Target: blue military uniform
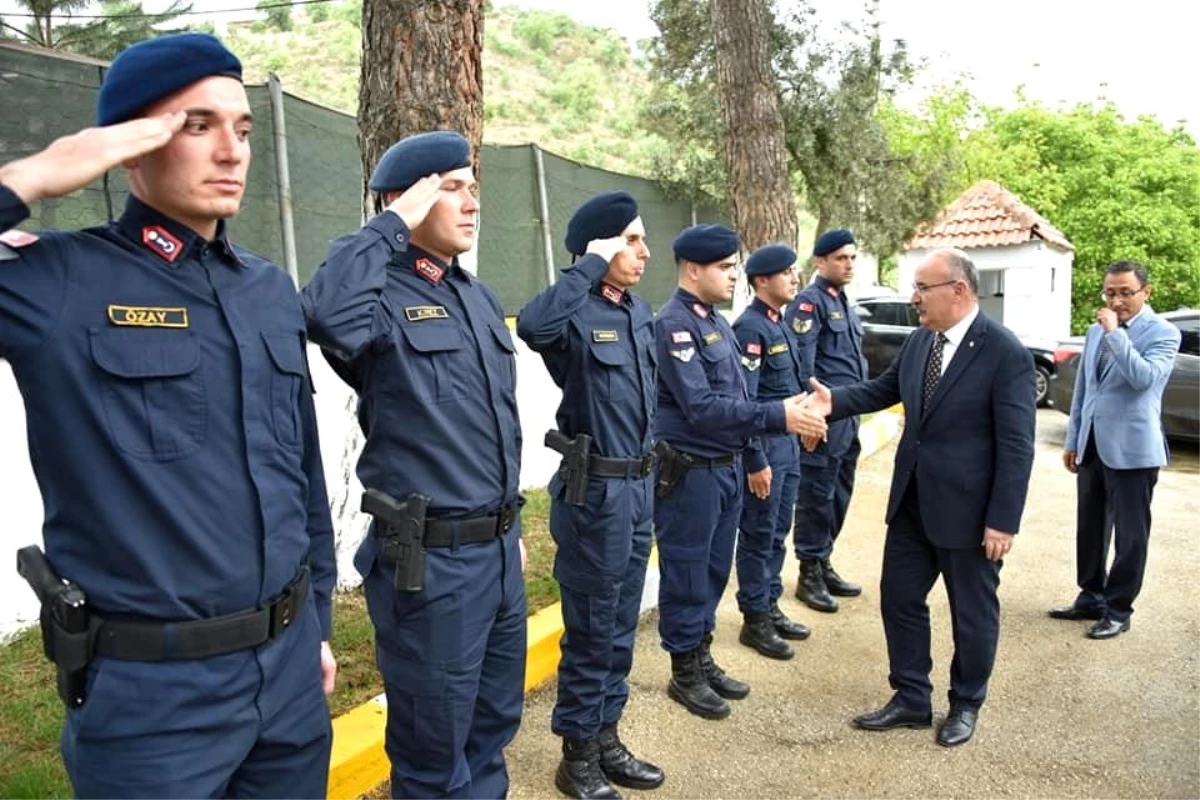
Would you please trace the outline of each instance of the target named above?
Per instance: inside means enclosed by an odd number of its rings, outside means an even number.
[[[800,458],[802,478],[796,505],[794,533],[795,552],[803,568],[808,564],[823,565],[822,583],[829,579],[829,561],[835,541],[844,522],[851,497],[860,447],[858,439],[859,418],[853,417],[829,423],[827,442],[820,443],[813,452],[801,449]],[[844,291],[818,274],[787,308],[784,319],[798,341],[805,378],[815,377],[829,387],[853,384],[868,379],[867,361],[862,354],[862,324],[851,308]],[[836,610],[836,603],[830,600],[832,607],[812,607],[827,611]],[[829,245],[842,240],[833,239]]]
[[[278,266],[229,242],[222,222],[211,241],[132,196],[118,221],[84,231],[5,235],[0,246],[0,356],[10,362],[25,403],[29,448],[45,511],[42,533],[49,567],[85,592],[89,635],[71,641],[52,625],[42,630],[54,643],[66,713],[61,742],[66,770],[79,797],[325,797],[331,739],[328,707],[322,690],[321,641],[330,639],[334,546],[305,353],[304,323],[294,285]],[[239,60],[210,35],[190,33],[148,39],[122,51],[107,71],[97,102],[98,125],[134,119],[144,108],[208,76],[241,77]],[[14,192],[0,184],[0,231],[28,219],[31,211]],[[83,669],[64,668],[73,651]]]
[[[10,362],[25,401],[30,452],[47,516],[42,530],[48,560],[59,575],[80,584],[95,616],[105,618],[87,674],[86,700],[68,710],[62,736],[64,762],[78,796],[325,796],[331,733],[319,662],[320,641],[330,639],[333,541],[305,354],[304,324],[294,286],[276,265],[229,243],[222,228],[211,242],[131,197],[119,221],[85,231],[45,233],[20,247],[0,246],[0,356]],[[195,628],[187,624],[267,606],[301,575],[307,563],[310,588],[290,625],[266,643],[202,658],[178,658]],[[31,212],[11,191],[0,185],[0,230],[19,223]],[[149,628],[123,645],[135,620]]]
[[[640,603],[651,543],[653,457],[651,451],[656,390],[655,347],[652,313],[646,301],[603,280],[610,265],[599,255],[586,255],[571,268],[563,271],[559,281],[533,298],[518,314],[517,334],[539,353],[563,395],[556,418],[559,433],[572,439],[582,434],[591,437],[589,476],[582,504],[574,505],[568,495],[569,459],[551,481],[551,532],[557,545],[554,574],[560,585],[564,623],[558,678],[558,696],[551,723],[552,731],[567,740],[586,742],[617,726],[625,706]],[[636,207],[625,204],[608,229],[585,235],[590,239],[618,235],[636,215]],[[576,217],[601,214],[619,198],[601,195],[581,208]],[[568,247],[581,253],[586,243],[568,237]],[[610,775],[614,782],[623,783],[621,775]]]
[[[355,556],[376,635],[376,655],[389,703],[385,747],[391,762],[391,790],[394,797],[504,797],[509,785],[503,750],[516,733],[522,712],[526,638],[526,608],[519,549],[520,524],[518,487],[521,434],[515,395],[515,347],[494,292],[455,263],[447,263],[411,243],[407,225],[389,210],[332,244],[327,259],[300,294],[310,333],[359,393],[359,419],[366,441],[356,469],[362,485],[402,502],[415,493],[429,498],[422,540],[426,555],[421,591],[402,591],[393,584],[398,565],[385,554],[378,517]],[[400,159],[420,175],[445,171],[467,144],[456,134],[442,134],[453,152]]]
[[[799,442],[795,435],[784,433],[754,438],[745,453],[746,471],[749,475],[771,467],[770,495],[764,500],[750,493],[746,495],[741,518],[735,556],[738,579],[737,603],[747,622],[741,637],[743,643],[770,657],[790,659],[793,651],[777,637],[800,640],[808,636],[808,629],[786,620],[776,604],[783,591],[780,575],[800,477]],[[756,297],[732,325],[743,355],[741,361],[749,398],[756,400],[784,400],[801,392],[801,363],[798,349],[778,310]],[[746,276],[775,274],[795,265],[796,252],[782,245],[769,245],[756,251],[747,261]]]
[[[730,574],[737,525],[741,514],[745,486],[740,454],[754,435],[786,431],[783,402],[754,402],[749,398],[741,366],[742,355],[732,328],[715,308],[681,287],[654,317],[659,366],[656,438],[687,455],[690,465],[667,496],[658,498],[655,509],[655,527],[660,556],[659,630],[663,647],[674,656],[692,655],[697,659],[707,659],[715,625],[715,612]],[[694,259],[681,254],[680,239],[675,242],[676,257],[700,263],[712,263],[737,251],[736,237],[725,253],[710,258],[716,251],[705,247]],[[691,665],[673,657],[673,686],[690,676]],[[679,236],[685,239],[705,237],[705,231],[690,227]],[[718,705],[710,710],[715,717],[727,716],[730,709]]]

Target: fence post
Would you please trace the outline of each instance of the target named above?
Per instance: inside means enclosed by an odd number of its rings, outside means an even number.
[[[277,74],[271,71],[268,75],[268,83],[274,139],[278,190],[278,196],[284,263],[287,272],[297,286],[299,286],[292,199],[282,87]]]
[[[534,154],[543,241],[544,255],[546,265],[548,285],[553,285],[556,280],[556,273],[552,245],[544,162],[541,148],[536,144],[531,144]]]

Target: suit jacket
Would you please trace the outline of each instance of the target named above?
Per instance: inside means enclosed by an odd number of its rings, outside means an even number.
[[[1160,317],[1147,305],[1127,329],[1118,328],[1107,334],[1098,322],[1089,327],[1076,378],[1065,449],[1080,454],[1084,453],[1089,439],[1097,428],[1103,432],[1094,439],[1101,462],[1112,469],[1139,469],[1165,466],[1169,458],[1161,418],[1162,397],[1180,345],[1181,335],[1178,328]],[[1107,347],[1110,354],[1103,375],[1098,374],[1100,350]]]
[[[982,541],[985,527],[1017,534],[1025,503],[1033,460],[1036,411],[1034,369],[1031,355],[1012,333],[980,312],[957,348],[926,409],[922,412],[922,384],[934,334],[925,327],[911,333],[892,365],[875,380],[832,389],[833,407],[831,419],[881,410],[903,401],[906,419],[896,458],[886,521],[892,522],[912,478],[916,477],[921,519],[927,536],[936,547],[951,549],[977,547]]]

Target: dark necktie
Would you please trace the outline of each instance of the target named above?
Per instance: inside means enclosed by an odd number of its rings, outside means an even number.
[[[922,412],[926,408],[941,378],[944,346],[948,340],[944,333],[938,332],[936,336],[927,363],[922,394]]]
[[[1102,335],[1100,341],[1100,352],[1098,357],[1097,370],[1097,379],[1103,377],[1111,357],[1111,352]],[[1128,326],[1124,323],[1120,323],[1119,327],[1123,329]]]

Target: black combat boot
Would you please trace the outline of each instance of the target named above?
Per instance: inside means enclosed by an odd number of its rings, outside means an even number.
[[[599,738],[580,739],[564,736],[562,746],[563,757],[555,773],[555,786],[566,796],[580,800],[620,800],[620,795],[607,780],[600,766]]]
[[[748,613],[744,615],[744,622],[739,635],[739,642],[755,650],[766,657],[781,660],[789,660],[794,657],[794,652],[790,645],[780,637],[768,613]]]
[[[811,608],[820,612],[832,613],[838,611],[838,603],[831,595],[826,585],[821,561],[805,559],[800,562],[800,569],[795,596]]]
[[[710,685],[700,667],[700,650],[696,649],[685,653],[671,653],[672,674],[668,687],[668,695],[695,715],[708,719],[723,719],[729,716],[731,708]]]
[[[806,625],[789,619],[779,607],[777,602],[773,602],[769,612],[771,620],[779,636],[784,640],[799,641],[807,639],[812,632]]]
[[[739,700],[743,699],[750,693],[750,685],[729,677],[714,661],[711,654],[712,634],[706,634],[702,640],[699,660],[700,668],[709,685],[717,694],[726,699]]]
[[[828,591],[831,595],[842,597],[855,597],[861,595],[862,587],[857,584],[849,582],[840,577],[831,565],[830,559],[826,558],[822,562],[823,577]]]
[[[662,785],[665,779],[664,773],[659,767],[635,757],[620,739],[616,724],[603,726],[598,737],[600,752],[600,764],[605,775],[611,783],[630,788],[644,790],[654,789]]]

